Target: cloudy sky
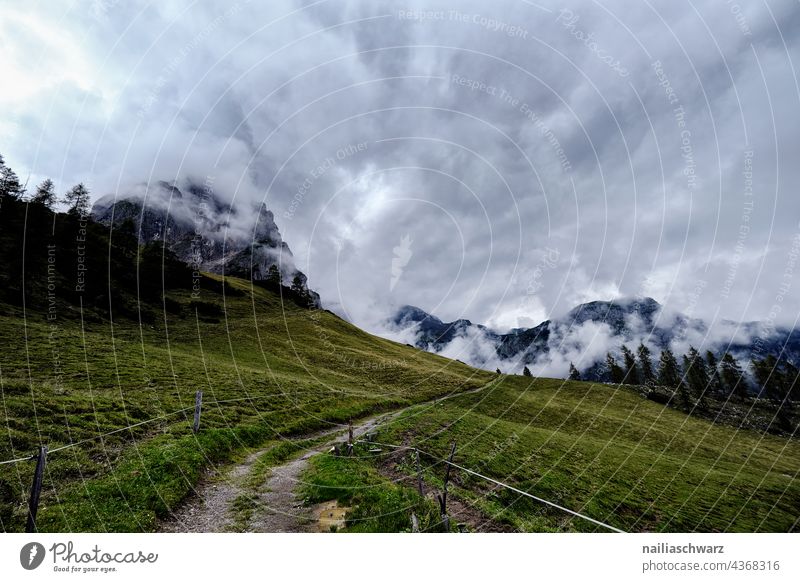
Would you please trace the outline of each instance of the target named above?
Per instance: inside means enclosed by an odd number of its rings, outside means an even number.
[[[703,319],[765,320],[794,325],[800,306],[800,163],[799,5],[795,0],[659,2],[413,2],[349,1],[130,2],[90,0],[83,2],[0,2],[0,108],[0,152],[23,179],[53,178],[60,190],[84,180],[96,197],[155,180],[211,180],[232,203],[265,200],[304,271],[327,305],[372,330],[393,305],[415,304],[447,320],[464,317],[502,329],[533,325],[587,300],[646,295]]]

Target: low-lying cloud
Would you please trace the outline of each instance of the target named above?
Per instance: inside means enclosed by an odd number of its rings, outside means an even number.
[[[0,7],[1,61],[9,90],[0,95],[2,151],[8,163],[32,184],[51,176],[61,191],[82,180],[95,195],[131,193],[140,183],[210,179],[230,204],[246,209],[268,204],[299,265],[328,306],[369,330],[382,332],[381,323],[397,304],[415,304],[448,320],[464,317],[506,329],[532,325],[588,300],[647,295],[708,322],[762,320],[793,327],[800,309],[794,240],[800,235],[797,155],[800,130],[794,120],[800,103],[796,72],[800,10],[796,3],[731,7],[710,0],[684,5],[627,4],[623,10],[579,1],[556,4],[462,2],[457,9],[443,2],[240,2],[227,5],[167,2],[142,6],[119,2],[72,3],[56,10],[35,3]],[[603,330],[586,330],[581,344],[592,353],[603,344]],[[395,248],[406,236],[414,252],[398,272]],[[529,283],[543,257],[554,251],[559,260],[541,269],[533,292]]]

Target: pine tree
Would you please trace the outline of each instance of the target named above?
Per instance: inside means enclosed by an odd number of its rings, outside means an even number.
[[[774,401],[778,401],[782,400],[781,391],[781,386],[782,382],[781,373],[778,367],[778,360],[771,354],[762,360],[754,359],[750,362],[758,391],[758,397],[765,396]]]
[[[89,191],[83,183],[79,183],[67,192],[64,197],[63,201],[68,207],[68,213],[72,215],[85,216],[89,213]]]
[[[655,381],[655,374],[653,370],[650,350],[642,342],[637,350],[639,363],[641,371],[642,382],[646,384],[653,384]]]
[[[581,376],[579,372],[572,362],[570,362],[569,373],[569,380],[577,381],[581,381]]]
[[[678,390],[681,384],[681,376],[679,367],[674,355],[669,349],[664,349],[661,353],[660,357],[658,375],[658,381],[661,385]]]
[[[12,169],[5,165],[3,158],[0,155],[0,198],[8,197],[14,199],[18,199],[22,197],[25,191],[16,174]]]
[[[525,366],[523,370],[523,376],[530,377],[532,377],[532,373],[531,372],[527,366]]]
[[[291,286],[291,290],[299,294],[304,294],[305,290],[305,282],[302,276],[298,273],[293,276]]]
[[[695,348],[690,346],[688,354],[685,358],[685,375],[692,393],[698,400],[698,405],[704,409],[708,407],[705,398],[705,394],[709,387],[710,381],[706,364],[699,352]]]
[[[291,286],[291,289],[294,293],[302,305],[306,306],[310,306],[310,297],[306,285],[306,278],[298,272],[293,278]]]
[[[615,384],[620,384],[623,382],[625,375],[624,371],[617,363],[615,358],[611,353],[607,353],[606,359],[606,363],[609,377],[611,382]]]
[[[498,367],[496,370],[496,374],[500,375],[501,373],[501,371]]]
[[[639,373],[637,368],[636,359],[634,355],[626,345],[623,345],[621,349],[623,357],[624,367],[624,376],[623,383],[630,384],[639,384]]]
[[[37,188],[36,191],[31,200],[32,203],[44,205],[46,207],[52,209],[53,205],[57,202],[57,198],[53,182],[48,178],[43,181]]]
[[[707,371],[709,378],[709,390],[711,393],[722,394],[723,390],[722,381],[719,372],[719,365],[716,356],[709,350],[708,350],[705,357],[707,366]]]
[[[758,397],[764,396],[783,407],[791,405],[791,401],[797,397],[798,371],[789,361],[779,361],[774,355],[769,355],[762,360],[752,360],[753,375],[759,388]]]
[[[793,401],[800,399],[800,374],[795,366],[788,362],[784,362],[783,381],[788,398]]]
[[[282,280],[280,272],[277,266],[274,264],[269,267],[266,279],[267,282],[274,285],[279,286],[282,284]]]
[[[746,397],[748,392],[747,387],[747,383],[742,370],[738,363],[731,354],[726,352],[721,361],[720,366],[720,372],[723,385],[728,395],[735,395],[741,398]]]

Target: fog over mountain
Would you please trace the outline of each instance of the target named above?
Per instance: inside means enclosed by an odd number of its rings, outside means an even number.
[[[668,310],[716,329],[725,321],[761,321],[768,327],[795,328],[800,307],[797,259],[800,254],[799,137],[800,4],[791,1],[639,3],[485,1],[298,1],[203,3],[172,1],[144,4],[99,0],[95,2],[7,3],[0,6],[0,58],[6,90],[0,93],[2,150],[8,164],[32,185],[50,176],[60,192],[83,180],[96,200],[175,184],[184,195],[208,181],[231,215],[224,220],[226,232],[247,234],[264,203],[293,252],[292,259],[328,307],[369,331],[391,335],[384,322],[399,306],[416,305],[448,322],[469,318],[501,333],[562,319],[579,303],[651,296]],[[579,327],[585,350],[602,349],[589,339],[606,335],[591,319]],[[282,245],[269,250],[286,259]]]
[[[183,190],[174,185],[162,181],[148,187],[142,186],[123,196],[111,195],[101,198],[92,206],[92,216],[96,221],[111,227],[112,236],[115,229],[131,226],[142,244],[154,241],[161,242],[181,260],[197,270],[234,276],[255,280],[267,280],[271,266],[276,266],[285,286],[296,285],[309,295],[310,303],[319,307],[320,299],[317,293],[308,289],[306,275],[297,269],[289,245],[283,241],[272,212],[263,205],[249,208],[241,203],[238,208],[225,204],[209,182],[202,185],[187,182]]]
[[[502,334],[464,319],[446,323],[416,307],[404,305],[386,322],[395,339],[412,343],[420,348],[490,370],[499,369],[506,373],[521,373],[524,366],[530,366],[534,375],[566,377],[572,362],[588,379],[603,379],[606,353],[619,357],[621,346],[626,345],[633,350],[640,344],[645,344],[657,358],[662,349],[670,349],[679,354],[686,353],[692,346],[704,352],[709,350],[719,355],[727,351],[746,363],[753,358],[761,359],[770,354],[793,363],[800,363],[800,331],[770,327],[760,322],[738,323],[724,320],[710,327],[702,320],[666,310],[651,297],[610,301],[597,301],[577,306],[564,316],[554,320],[547,320],[532,328],[518,328]]]

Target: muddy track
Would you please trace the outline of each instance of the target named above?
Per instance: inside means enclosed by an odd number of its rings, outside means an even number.
[[[311,515],[311,508],[304,507],[296,492],[300,476],[307,467],[310,458],[328,449],[347,434],[347,429],[337,428],[297,437],[290,440],[302,440],[331,437],[322,444],[312,448],[299,457],[274,468],[264,484],[255,493],[244,485],[253,466],[260,456],[270,451],[275,445],[258,450],[247,456],[244,461],[231,467],[208,470],[188,501],[176,509],[169,518],[161,521],[158,532],[191,533],[236,531],[259,532],[301,532],[314,531]],[[406,409],[401,409],[363,420],[353,426],[354,437],[359,438]],[[252,517],[244,524],[238,522],[232,510],[232,504],[242,496],[248,496],[255,507]]]
[[[297,441],[322,438],[322,443],[311,448],[300,456],[273,468],[265,482],[255,490],[245,485],[255,462],[273,448],[274,444],[249,454],[242,462],[232,466],[211,468],[201,479],[192,496],[183,504],[172,512],[171,517],[161,521],[158,531],[189,533],[235,531],[260,532],[304,532],[317,531],[312,508],[304,506],[297,494],[300,477],[307,467],[310,458],[328,449],[336,442],[341,442],[348,431],[340,426],[332,429],[291,438]],[[365,419],[353,425],[354,435],[357,439],[405,411],[405,408]],[[252,507],[245,520],[234,511],[234,504],[244,497]],[[481,391],[492,385],[493,381],[476,389],[446,396],[424,403],[416,404],[411,407],[438,402],[451,398]]]

